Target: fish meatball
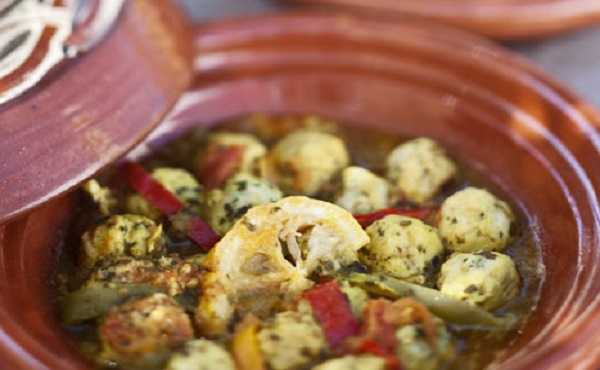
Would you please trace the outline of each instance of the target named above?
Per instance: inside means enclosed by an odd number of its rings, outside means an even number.
[[[165,249],[162,234],[162,226],[143,216],[127,214],[125,215],[116,215],[109,218],[103,223],[92,230],[86,232],[82,237],[82,266],[89,268],[93,266],[98,262],[109,259],[113,259],[124,256],[141,257],[158,256],[164,253]]]
[[[181,307],[173,299],[162,293],[156,293],[147,297],[136,299],[112,308],[107,314],[99,328],[99,335],[102,346],[102,358],[107,361],[115,362],[123,366],[137,367],[144,367],[164,361],[169,351],[193,338],[194,333],[190,319]]]
[[[443,148],[434,141],[427,138],[418,138],[399,145],[389,155],[386,162],[387,170],[386,176],[392,185],[392,193],[407,200],[420,204],[431,200],[445,183],[449,182],[457,174],[457,168],[454,162],[448,157]]]
[[[239,174],[228,180],[223,190],[215,190],[210,193],[207,200],[209,211],[207,219],[215,231],[223,236],[233,225],[240,218],[251,208],[258,205],[274,202],[282,198],[282,194],[279,189],[267,181],[247,174]]]
[[[237,171],[256,175],[260,175],[261,162],[265,156],[267,152],[265,145],[252,135],[243,133],[223,132],[218,132],[208,136],[206,149],[200,153],[199,157],[200,161],[208,151],[235,146],[243,148],[243,153],[240,165]]]
[[[428,225],[417,219],[396,215],[390,215],[371,224],[366,231],[370,238],[370,243],[359,251],[361,261],[374,271],[388,274],[394,277],[418,284],[425,284],[427,271],[440,257],[444,250],[442,243],[435,228]]]
[[[386,370],[386,362],[382,357],[370,356],[372,355],[355,356],[349,355],[351,356],[346,356],[329,360],[317,366],[312,368],[312,370]]]
[[[234,361],[229,352],[221,346],[209,340],[203,339],[198,339],[186,343],[182,352],[174,354],[169,360],[164,370],[236,370]]]
[[[151,175],[156,180],[174,195],[180,201],[193,212],[198,213],[202,202],[202,188],[194,176],[185,170],[177,168],[161,167],[152,171]],[[154,220],[158,220],[161,216],[161,212],[144,199],[140,194],[130,194],[125,201],[127,210],[132,213],[146,216]]]
[[[267,168],[267,175],[285,192],[291,194],[315,195],[325,183],[329,182],[339,171],[348,166],[349,162],[349,154],[343,141],[334,135],[308,130],[298,130],[288,135],[279,141],[268,155]]]
[[[328,349],[322,329],[313,317],[309,309],[302,309],[298,312],[292,311],[288,311],[276,314],[272,322],[266,325],[258,334],[259,343],[263,354],[271,369],[276,370],[285,370],[302,368]]]
[[[440,291],[449,296],[481,307],[487,310],[492,310],[501,306],[510,300],[517,294],[519,286],[519,276],[513,261],[509,256],[495,252],[482,252],[478,254],[460,253],[453,254],[442,266],[438,284]]]
[[[355,214],[362,214],[372,212],[379,209],[388,207],[388,184],[386,180],[361,167],[348,167],[342,171],[342,188],[340,193],[336,198],[335,203],[351,212]]]
[[[484,189],[469,187],[450,196],[443,202],[440,213],[439,224],[440,234],[447,248],[453,251],[462,252],[497,251],[504,249],[510,239],[511,224],[514,220],[514,216],[510,208],[505,202],[501,201]]]
[[[402,368],[408,370],[434,370],[444,368],[454,357],[455,352],[452,343],[452,338],[442,320],[435,318],[437,332],[435,346],[429,343],[424,335],[424,331],[421,324],[403,326],[396,331],[397,349],[396,354],[402,361]]]

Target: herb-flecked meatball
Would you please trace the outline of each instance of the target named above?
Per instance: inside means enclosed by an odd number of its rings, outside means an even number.
[[[440,213],[439,228],[440,234],[447,248],[453,251],[462,252],[497,251],[504,249],[510,239],[511,224],[514,219],[513,213],[508,205],[484,189],[469,187],[454,194],[446,199],[442,205]]]
[[[275,186],[267,181],[248,174],[238,174],[227,181],[223,190],[215,190],[209,193],[207,201],[209,215],[207,219],[215,231],[223,236],[233,225],[233,224],[245,214],[247,210],[255,206],[277,201],[282,198],[282,192]]]
[[[327,350],[327,346],[324,335],[321,328],[314,318],[306,302],[301,302],[299,311],[287,311],[276,314],[273,320],[260,330],[258,336],[261,349],[268,363],[273,370],[285,370],[302,368]]]
[[[466,253],[455,253],[443,264],[438,282],[438,286],[441,292],[447,295],[483,308],[489,310],[500,307],[511,299],[517,294],[519,286],[519,276],[514,263],[510,257],[500,253],[488,251],[474,254]]]
[[[192,211],[198,214],[202,201],[202,188],[194,176],[185,170],[177,168],[161,167],[153,170],[151,175],[155,179],[174,195],[179,200]],[[127,210],[132,213],[146,216],[154,220],[158,220],[161,216],[161,212],[149,203],[139,194],[130,194],[125,201]]]
[[[102,346],[102,359],[106,361],[113,361],[123,366],[138,368],[149,367],[165,360],[171,350],[193,338],[194,333],[190,319],[181,307],[173,299],[162,293],[156,293],[148,297],[136,299],[112,308],[107,314],[99,328],[99,335]]]
[[[389,155],[387,159],[387,177],[392,186],[392,191],[395,195],[416,203],[425,203],[435,196],[443,185],[448,182],[456,175],[457,169],[455,164],[446,154],[443,148],[434,141],[427,138],[418,138],[399,145]]]
[[[360,167],[348,167],[342,171],[342,187],[340,192],[336,198],[335,203],[351,212],[355,214],[362,214],[371,212],[388,207],[388,195],[389,187],[387,181],[368,170]]]
[[[452,338],[442,320],[436,318],[437,333],[435,347],[426,340],[422,326],[419,324],[407,325],[403,326],[396,331],[397,349],[397,356],[402,360],[402,368],[406,370],[433,370],[445,368],[449,362],[453,359],[455,353],[452,343]]]
[[[349,164],[349,154],[343,141],[334,135],[307,130],[298,130],[286,136],[277,143],[268,155],[267,168],[267,174],[283,191],[289,194],[296,194],[313,195],[319,191],[323,185],[331,180],[335,175]]]
[[[209,340],[203,339],[198,339],[186,343],[182,352],[175,353],[169,360],[164,370],[236,370],[234,360],[228,351],[218,344]]]
[[[86,232],[82,237],[82,253],[81,260],[84,267],[91,267],[100,261],[126,256],[138,257],[143,257],[158,256],[164,253],[165,249],[162,236],[162,226],[143,216],[126,214],[112,216],[103,223],[92,230]]]
[[[243,153],[241,162],[237,172],[242,172],[256,175],[260,175],[261,162],[267,152],[265,145],[261,143],[259,139],[252,135],[244,133],[224,132],[217,132],[208,136],[206,149],[199,154],[199,160],[202,160],[203,154],[207,151],[213,150],[217,147],[228,147],[235,146],[243,148]]]
[[[356,356],[351,355],[328,360],[317,366],[312,368],[312,370],[386,370],[386,362],[382,357],[378,357],[369,355]]]
[[[444,251],[442,243],[435,228],[428,225],[417,219],[395,215],[390,215],[371,224],[366,230],[370,238],[370,243],[359,251],[361,261],[376,272],[382,272],[397,278],[419,284],[425,284],[427,270]]]

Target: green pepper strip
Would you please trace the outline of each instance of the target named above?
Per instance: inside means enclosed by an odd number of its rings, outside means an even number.
[[[125,301],[126,299],[137,296],[144,296],[161,291],[160,289],[144,284],[110,284],[92,283],[66,295],[61,303],[62,307],[62,322],[68,325],[78,323],[101,316],[108,312],[110,308]]]
[[[418,285],[405,282],[395,278],[380,274],[351,273],[344,278],[352,284],[357,285],[372,293],[395,299],[406,297],[413,297],[426,306],[432,313],[450,323],[467,326],[472,329],[487,330],[495,330],[508,331],[514,328],[517,321],[515,316],[511,315],[500,317],[494,315],[480,308],[465,302],[454,299],[436,290]]]

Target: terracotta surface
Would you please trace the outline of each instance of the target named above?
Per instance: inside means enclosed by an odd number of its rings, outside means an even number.
[[[495,38],[512,40],[546,36],[600,22],[600,1],[596,0],[286,0],[290,2],[331,6],[345,6],[374,11],[381,15],[391,16],[398,14],[410,15],[444,22]]]
[[[0,214],[0,222],[41,203],[73,186],[122,154],[136,143],[157,124],[188,85],[191,77],[191,56],[186,25],[178,10],[167,0],[154,1],[137,0],[128,1],[118,25],[96,48],[79,58],[65,61],[41,82],[39,87],[0,107]]]
[[[594,110],[523,60],[485,41],[461,33],[407,19],[392,23],[341,16],[293,15],[260,18],[197,28],[194,88],[182,96],[167,119],[132,156],[147,153],[193,125],[207,125],[248,112],[310,112],[403,135],[427,135],[441,141],[456,157],[485,175],[519,206],[530,222],[543,249],[546,275],[540,306],[521,335],[493,367],[499,369],[597,369],[600,365],[600,297],[600,209],[597,198],[600,192],[600,118]],[[39,368],[83,368],[86,365],[53,318],[52,291],[48,286],[63,227],[68,223],[68,212],[75,199],[72,194],[54,201],[20,219],[0,227],[0,355],[6,361],[0,366],[12,369]]]

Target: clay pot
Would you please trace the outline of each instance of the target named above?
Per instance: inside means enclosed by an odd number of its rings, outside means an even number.
[[[514,343],[497,359],[494,369],[597,369],[600,365],[600,311],[598,296],[600,289],[600,208],[597,200],[600,193],[600,117],[592,108],[523,60],[483,40],[456,31],[408,19],[390,23],[348,16],[298,14],[265,17],[195,28],[195,78],[192,88],[181,96],[173,111],[131,156],[148,153],[193,126],[207,126],[250,112],[289,113],[315,113],[345,122],[407,136],[427,135],[440,141],[459,160],[479,172],[515,203],[530,223],[543,254],[546,271],[539,306]],[[54,200],[20,218],[0,227],[0,356],[3,367],[14,369],[44,368],[79,369],[88,366],[57,320],[51,277],[77,197],[71,193]],[[136,115],[152,106],[135,106]],[[109,90],[102,95],[109,99]]]
[[[510,40],[537,38],[579,28],[600,22],[600,3],[596,0],[400,0],[287,0],[291,2],[336,7],[342,6],[362,12],[369,11],[392,18],[400,14],[443,22],[497,39]]]

